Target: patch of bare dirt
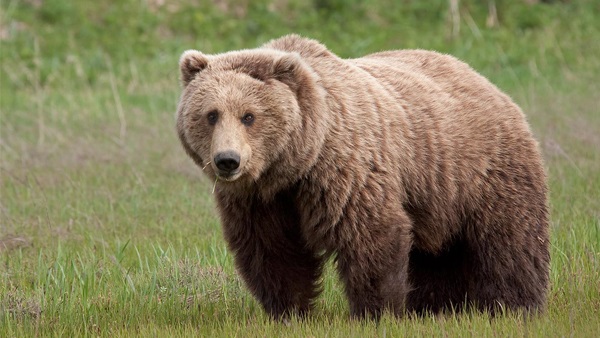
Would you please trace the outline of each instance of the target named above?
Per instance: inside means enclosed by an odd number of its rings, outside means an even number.
[[[21,248],[25,248],[32,245],[31,240],[26,237],[22,236],[14,235],[10,234],[3,236],[0,240],[0,253],[7,252]]]
[[[39,318],[42,312],[42,308],[40,302],[32,298],[25,297],[21,295],[15,290],[9,290],[9,292],[3,296],[0,300],[0,315],[4,316],[5,313],[8,313],[11,317],[18,318],[28,317],[35,318]]]

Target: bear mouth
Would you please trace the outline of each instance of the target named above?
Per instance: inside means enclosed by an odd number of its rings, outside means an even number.
[[[241,170],[237,170],[230,172],[226,172],[216,171],[215,174],[217,176],[218,180],[220,180],[228,182],[232,182],[238,179],[241,175]]]

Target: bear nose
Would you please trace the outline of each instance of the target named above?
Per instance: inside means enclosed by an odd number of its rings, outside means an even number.
[[[217,154],[214,158],[214,162],[217,168],[225,172],[230,172],[238,168],[240,163],[240,155],[233,151],[224,151],[226,152],[221,152]]]

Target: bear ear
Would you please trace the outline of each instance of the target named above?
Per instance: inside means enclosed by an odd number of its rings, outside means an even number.
[[[208,64],[208,60],[207,56],[196,50],[186,50],[180,58],[179,65],[180,66],[181,78],[183,85],[186,86],[192,81],[199,72],[206,68]]]
[[[301,58],[299,54],[295,53],[287,53],[282,56],[273,63],[272,73],[274,78],[286,84],[294,91],[295,91],[299,88],[303,72],[307,70],[304,69],[304,63]]]

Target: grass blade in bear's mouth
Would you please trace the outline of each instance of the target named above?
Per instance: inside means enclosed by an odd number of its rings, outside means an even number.
[[[239,172],[239,170],[237,170],[235,171],[226,173],[218,172],[215,173],[219,180],[230,182],[234,181],[237,177],[236,177]]]

